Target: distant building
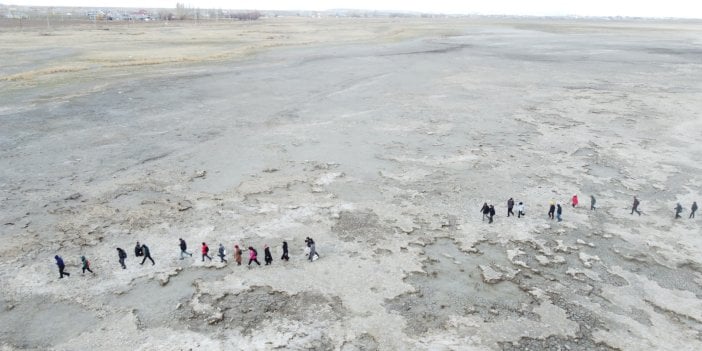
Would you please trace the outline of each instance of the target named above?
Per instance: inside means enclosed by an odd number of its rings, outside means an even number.
[[[131,13],[131,19],[136,20],[144,21],[148,21],[153,20],[156,16],[143,9],[142,9],[135,12]]]
[[[105,13],[101,10],[89,10],[86,12],[86,16],[91,20],[101,20],[105,18]]]

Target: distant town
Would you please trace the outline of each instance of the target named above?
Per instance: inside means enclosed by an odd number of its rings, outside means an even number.
[[[521,18],[528,19],[543,18],[575,20],[579,19],[590,20],[594,19],[607,21],[656,20],[649,18],[612,16],[608,17],[560,16],[519,16],[497,15],[465,14],[460,15],[412,12],[384,11],[375,11],[352,9],[335,9],[323,11],[292,11],[198,8],[179,3],[173,8],[121,8],[99,7],[76,7],[54,6],[50,7],[9,5],[0,3],[0,30],[21,30],[25,28],[40,28],[51,29],[56,27],[90,23],[96,25],[143,23],[157,22],[166,23],[173,21],[217,22],[222,21],[253,21],[266,18],[291,17],[310,18],[476,18],[480,17],[501,18]],[[666,19],[671,20],[699,23],[701,20],[677,19]]]
[[[165,21],[188,20],[256,20],[260,18],[273,17],[373,17],[382,18],[405,17],[460,17],[440,14],[432,14],[409,12],[390,12],[344,9],[321,11],[273,11],[217,9],[211,9],[192,7],[179,3],[173,8],[146,8],[142,9],[136,8],[91,8],[69,7],[48,7],[8,5],[0,4],[0,17],[7,19],[23,19],[30,20],[45,19],[61,21],[79,20],[102,21]]]

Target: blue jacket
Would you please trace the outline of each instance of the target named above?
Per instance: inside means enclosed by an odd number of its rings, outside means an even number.
[[[60,268],[64,268],[65,266],[64,262],[63,262],[62,258],[57,255],[58,256],[55,256],[57,266]]]

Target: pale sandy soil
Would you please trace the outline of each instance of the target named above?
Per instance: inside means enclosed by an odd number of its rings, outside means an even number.
[[[240,23],[60,27],[50,31],[0,26],[0,237],[0,349],[113,350],[234,350],[238,349],[403,350],[696,350],[702,349],[702,234],[698,220],[687,220],[690,204],[702,196],[702,26],[695,22],[615,22],[509,19],[414,20],[282,19]],[[186,238],[192,252],[205,240],[214,251],[221,241],[230,253],[228,265],[178,257],[178,237]],[[248,269],[231,264],[233,244],[257,247],[262,261],[264,243],[273,246],[274,265]],[[137,240],[149,245],[157,265],[139,265],[132,251]],[[506,218],[505,202],[510,197],[526,202],[526,218]],[[303,239],[309,235],[315,239],[322,258],[310,264],[303,256]],[[546,215],[549,200],[564,203],[564,222],[552,222]],[[485,200],[497,206],[496,223],[482,222],[478,210]],[[72,276],[59,281],[53,255],[63,255]],[[79,256],[90,258],[96,275],[80,276]],[[628,214],[632,195],[641,197],[643,216]],[[128,251],[127,270],[119,269],[115,248]],[[279,261],[282,240],[290,242],[290,262]],[[685,206],[684,219],[674,221],[672,209],[678,200]],[[591,193],[598,198],[598,211],[587,210]],[[582,205],[574,209],[566,204],[576,192]]]

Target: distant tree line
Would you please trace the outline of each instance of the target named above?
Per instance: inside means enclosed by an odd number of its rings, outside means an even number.
[[[184,3],[176,3],[175,13],[173,10],[162,10],[158,12],[158,18],[161,20],[212,20],[226,19],[239,20],[256,20],[263,16],[259,11],[247,11],[233,12],[213,9],[205,10],[198,8],[187,7]]]
[[[250,12],[243,12],[233,13],[229,14],[229,18],[240,20],[256,20],[260,18],[261,17],[261,13],[257,11],[252,11]]]

